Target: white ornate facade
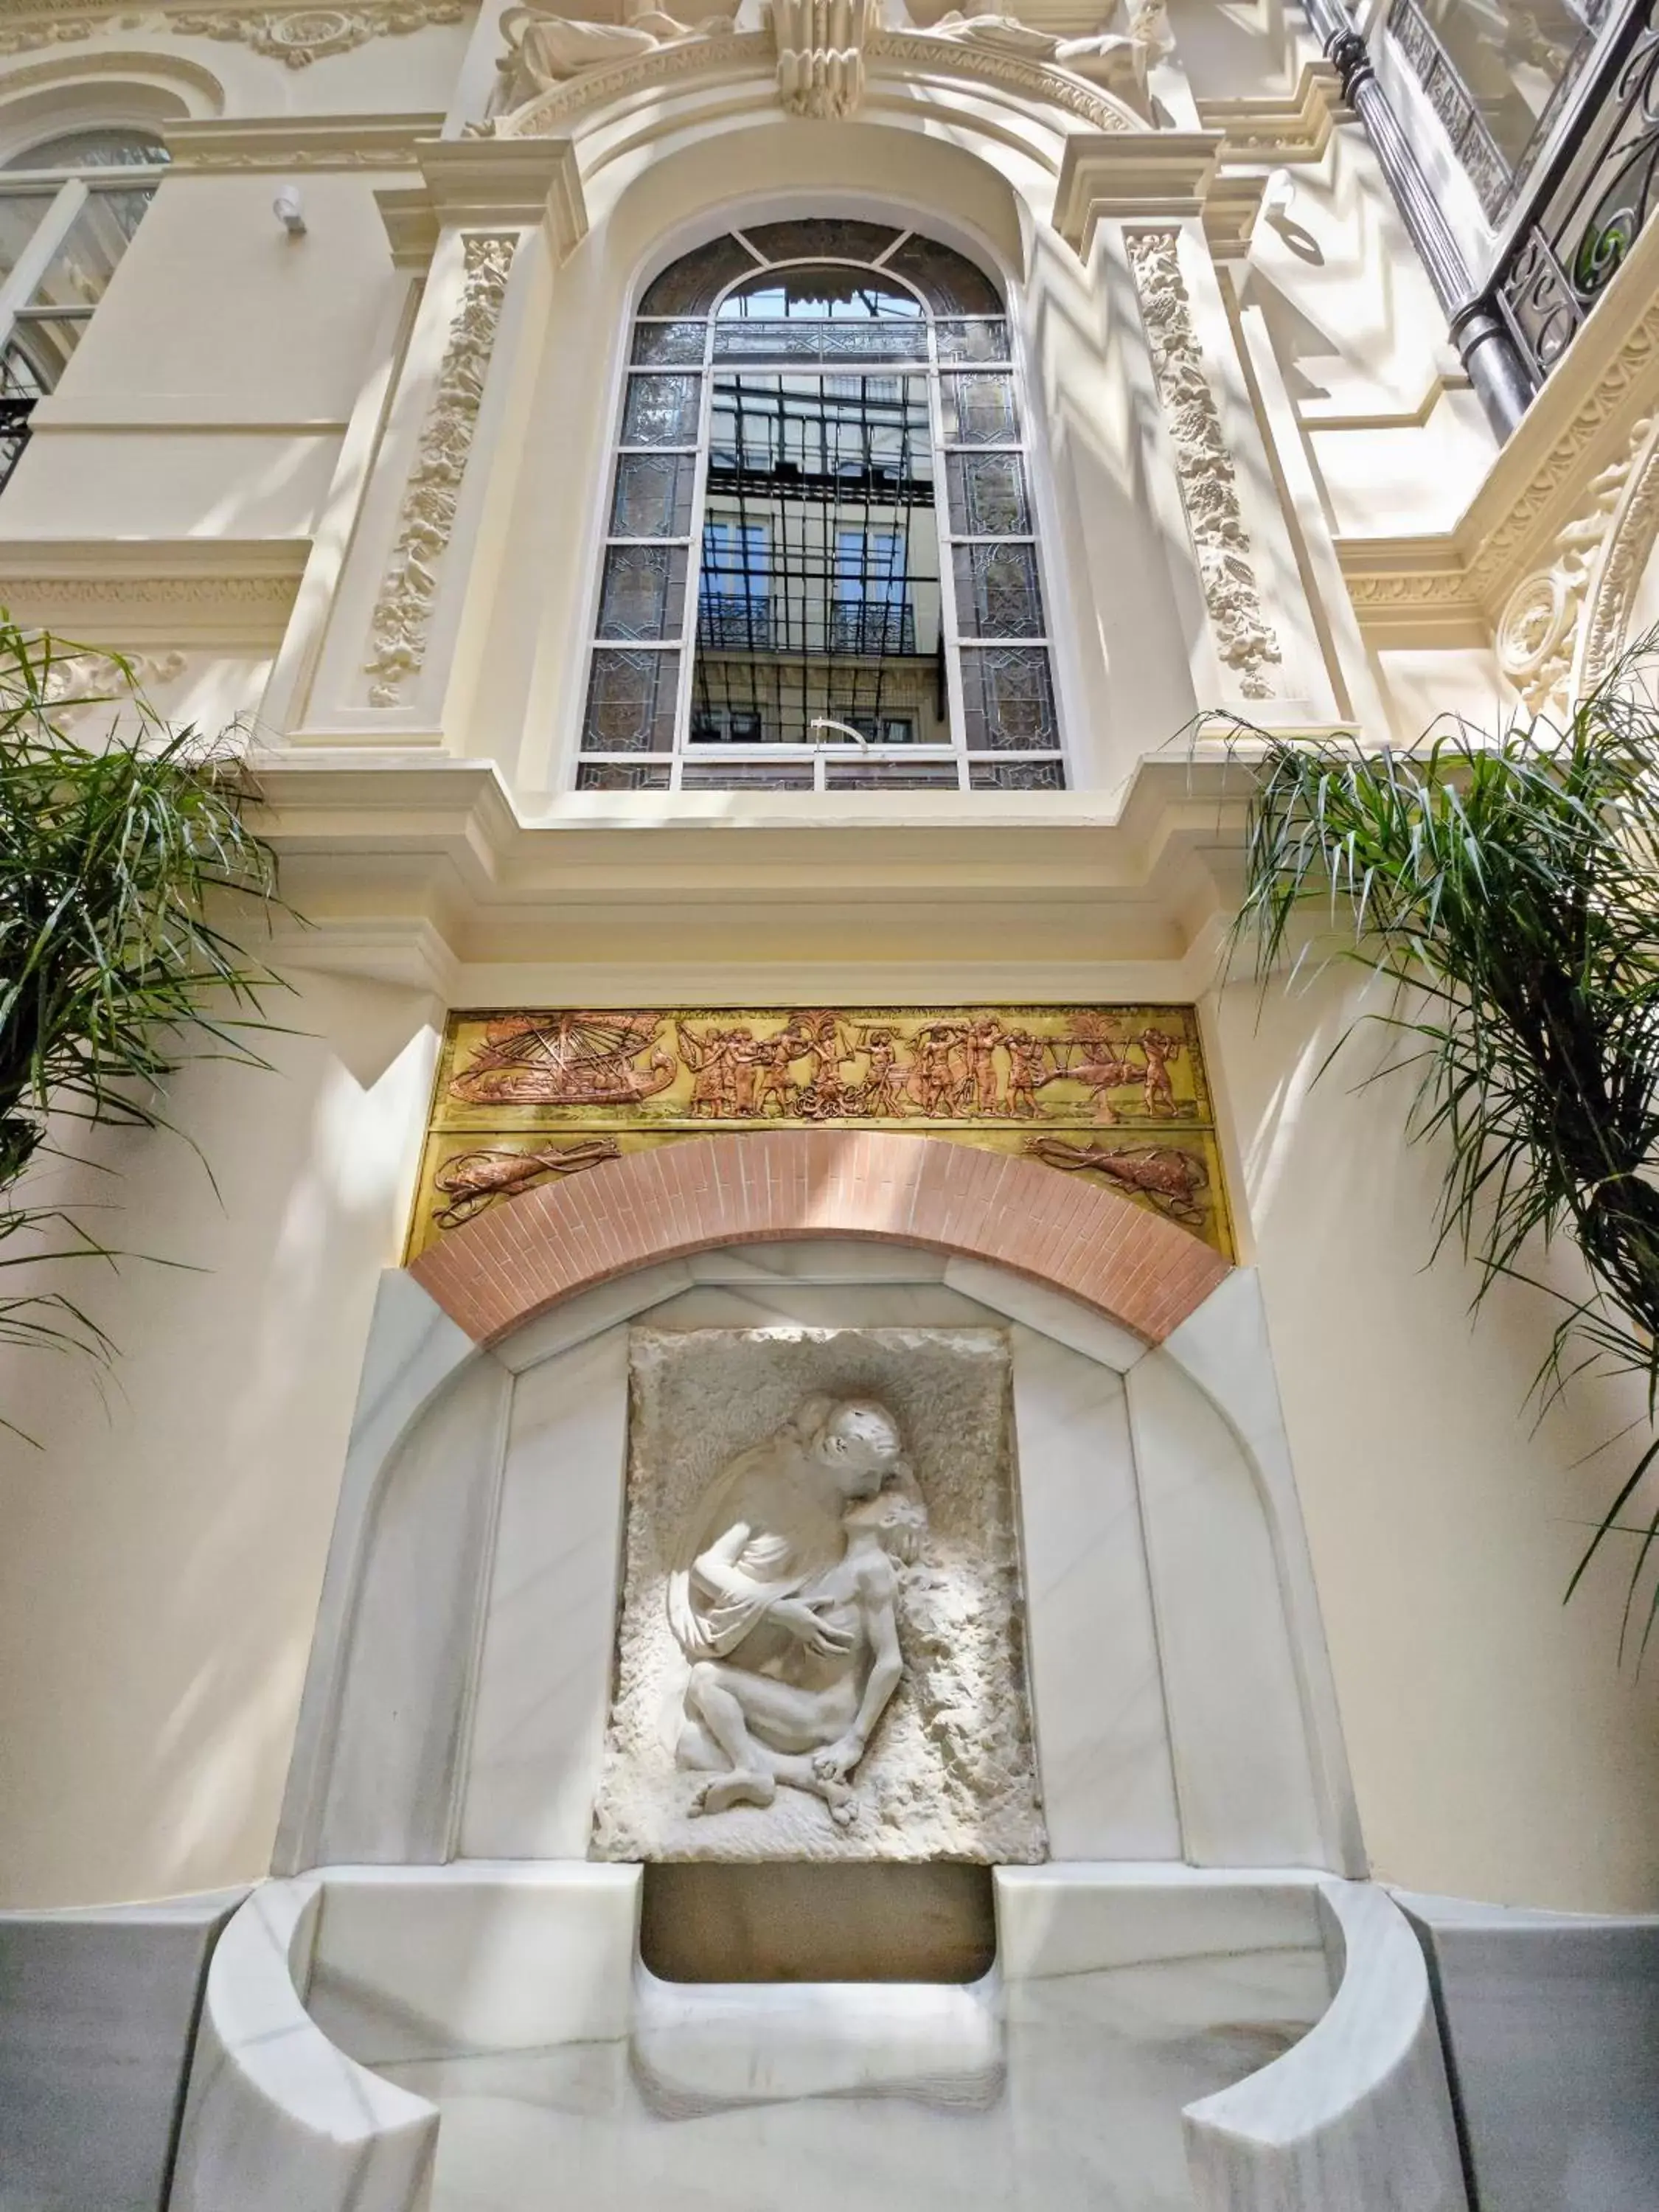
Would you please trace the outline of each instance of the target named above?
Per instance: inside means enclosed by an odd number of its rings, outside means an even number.
[[[1079,2017],[1168,2042],[1238,2031],[1242,2061],[1197,2069],[1145,2144],[1126,2089],[1124,2203],[1369,2209],[1364,2130],[1421,2148],[1421,2212],[1463,2212],[1456,2150],[1420,1958],[1382,1887],[1493,1904],[1632,1914],[1659,1905],[1651,1686],[1619,1679],[1616,1567],[1561,1610],[1581,1525],[1601,1510],[1589,1454],[1613,1424],[1588,1401],[1523,1421],[1551,1320],[1516,1289],[1468,1316],[1459,1270],[1429,1265],[1428,1174],[1401,1147],[1400,1100],[1320,1070],[1354,1000],[1328,980],[1265,1003],[1219,970],[1243,806],[1216,731],[1409,739],[1441,714],[1559,713],[1659,616],[1659,223],[1644,231],[1516,428],[1499,443],[1326,47],[1291,1],[1170,0],[1101,19],[1075,1],[748,0],[718,13],[628,0],[344,0],[338,8],[0,2],[0,344],[73,322],[0,494],[0,602],[64,637],[65,696],[98,685],[113,653],[172,720],[237,726],[252,756],[292,915],[263,950],[294,985],[268,1080],[208,1065],[179,1089],[179,1117],[218,1180],[182,1147],[121,1154],[125,1214],[111,1243],[184,1264],[125,1269],[88,1294],[123,1354],[108,1402],[7,1353],[0,1442],[0,1911],[255,1892],[210,1994],[198,2085],[222,2057],[230,2106],[198,2086],[173,2201],[213,2212],[301,2201],[282,2160],[316,2153],[319,2206],[420,2203],[457,2054],[592,2045],[506,2160],[672,2202],[678,2167],[653,2130],[705,2123],[731,2212],[760,2212],[821,2154],[801,2112],[907,2114],[876,2179],[822,2155],[860,2205],[908,2201],[905,2163],[964,2203],[1085,2202],[1084,2169],[1049,2159],[1089,2093],[1061,1984],[1098,1977]],[[732,1233],[700,1260],[665,1194],[617,1200],[617,1222],[661,1209],[661,1253],[595,1253],[566,1301],[497,1340],[402,1265],[453,1011],[898,1008],[938,1016],[942,1081],[971,1092],[986,1008],[1196,1006],[1237,1267],[1152,1351],[1102,1302],[1079,1322],[1066,1237],[1002,1263],[866,1216],[856,1248],[803,1217],[772,1267]],[[866,1830],[830,1826],[831,1796],[785,1771],[778,1832],[830,1875],[866,1858],[997,1868],[997,2005],[989,1983],[918,2001],[915,2036],[867,1992],[767,2025],[637,1972],[635,1863],[756,1860],[764,1808],[704,1848],[675,1731],[714,1709],[713,1663],[633,1605],[627,1342],[659,1328],[994,1340],[1008,1431],[984,1445],[997,1540],[996,1632],[951,1673],[951,1590],[860,1524],[821,1571],[872,1560],[932,1667],[867,1713]],[[842,659],[903,663],[875,701],[805,682],[782,738],[757,684],[746,407],[811,386],[861,426],[796,546]],[[907,630],[871,485],[904,441],[907,527],[933,533]],[[38,225],[151,193],[77,292]],[[1344,2002],[1352,2064],[1245,2094],[1286,2040]],[[131,134],[143,157],[114,182],[30,152],[81,131]],[[1472,259],[1493,249],[1479,191],[1436,137],[1443,217]],[[1039,1046],[1010,1018],[981,1047],[1012,1128]],[[892,1036],[866,1021],[843,1066],[904,1117]],[[960,1787],[959,1705],[1006,1740],[1006,1772]],[[1433,121],[1377,9],[1359,12],[1402,112]],[[762,1045],[726,1042],[728,1079],[767,1142]],[[259,2054],[268,1998],[306,2063],[292,2104]],[[701,1478],[781,1431],[723,1413]],[[840,271],[807,337],[791,325],[790,270]],[[552,1175],[650,1159],[643,1121]],[[899,1407],[873,1353],[824,1389]],[[1172,1153],[1155,1146],[1117,1181],[1155,1208]],[[628,2140],[627,2188],[584,2130],[601,2106]],[[1294,2137],[1255,2197],[1236,2154]],[[1188,1229],[1201,1180],[1162,1188],[1162,1223]],[[1240,2007],[1189,1961],[1237,1951]],[[69,1202],[102,1195],[92,1170],[63,1170]]]

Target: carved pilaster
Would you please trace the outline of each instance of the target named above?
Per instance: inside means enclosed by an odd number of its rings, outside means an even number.
[[[515,234],[470,235],[465,241],[465,280],[410,475],[392,555],[370,621],[371,653],[363,665],[376,679],[369,691],[370,704],[382,708],[398,705],[402,684],[423,664],[428,641],[427,622],[437,591],[438,573],[447,548],[517,240]]]
[[[1237,673],[1245,698],[1272,698],[1279,690],[1273,672],[1282,659],[1281,646],[1262,608],[1253,565],[1252,546],[1239,501],[1233,459],[1225,440],[1179,263],[1179,233],[1172,229],[1132,232],[1127,246],[1160,399],[1171,440],[1183,507],[1220,659]]]

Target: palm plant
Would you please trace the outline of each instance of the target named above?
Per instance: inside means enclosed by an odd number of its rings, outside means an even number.
[[[1411,1138],[1439,1140],[1443,1165],[1437,1248],[1454,1239],[1474,1264],[1476,1306],[1500,1277],[1538,1284],[1565,1309],[1534,1388],[1546,1404],[1572,1376],[1591,1368],[1644,1376],[1650,1433],[1659,1388],[1659,717],[1644,676],[1659,638],[1647,639],[1563,719],[1518,720],[1495,737],[1455,720],[1407,751],[1364,748],[1352,738],[1290,741],[1236,726],[1232,755],[1250,754],[1253,778],[1245,836],[1246,885],[1232,945],[1249,941],[1260,981],[1309,957],[1304,919],[1338,930],[1337,955],[1375,970],[1396,988],[1384,1021],[1408,1047],[1401,1060],[1418,1077],[1407,1124]],[[1567,1595],[1615,1528],[1638,1535],[1620,1648],[1640,1615],[1644,1573],[1659,1536],[1659,1509],[1622,1520],[1659,1452],[1651,1433],[1577,1567]],[[1564,1235],[1578,1248],[1590,1279],[1582,1296],[1539,1281],[1534,1255]],[[1638,1649],[1659,1620],[1658,1583],[1648,1597]]]
[[[251,1042],[263,994],[279,980],[246,956],[228,930],[240,907],[265,908],[276,894],[275,857],[244,820],[252,787],[236,750],[188,727],[171,731],[146,703],[129,663],[19,628],[0,611],[0,1269],[29,1269],[69,1256],[118,1256],[58,1206],[32,1204],[20,1180],[76,1121],[145,1128],[168,1127],[161,1085],[185,1059],[212,1054],[263,1066]],[[104,1358],[113,1349],[105,1332],[64,1291],[29,1285],[0,1296],[0,1343],[76,1347]],[[105,743],[88,746],[65,730],[65,712],[107,706],[116,724]]]

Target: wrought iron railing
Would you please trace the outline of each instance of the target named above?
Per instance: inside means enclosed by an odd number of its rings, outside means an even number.
[[[1512,197],[1515,179],[1511,167],[1489,129],[1480,107],[1416,0],[1392,0],[1387,20],[1388,29],[1445,130],[1458,160],[1473,183],[1488,221],[1497,222]]]
[[[30,439],[32,417],[38,399],[35,395],[23,396],[0,396],[0,493],[5,489]]]
[[[1650,0],[1633,14],[1588,90],[1578,123],[1537,189],[1531,216],[1494,279],[1492,295],[1531,374],[1540,385],[1561,359],[1583,323],[1607,287],[1659,203],[1659,0]]]

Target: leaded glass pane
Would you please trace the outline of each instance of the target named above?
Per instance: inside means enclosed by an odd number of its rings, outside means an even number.
[[[583,734],[583,750],[591,752],[672,752],[679,658],[678,651],[648,652],[600,648],[593,653]]]
[[[684,547],[645,545],[613,546],[606,552],[598,634],[603,638],[647,641],[678,635],[682,624],[686,555]]]
[[[617,538],[680,538],[689,534],[696,461],[694,453],[636,453],[622,454],[617,461],[610,534]]]
[[[856,221],[832,219],[805,219],[746,227],[744,235],[768,262],[796,261],[820,256],[866,262],[876,261],[899,234],[893,228]]]
[[[584,762],[579,764],[576,784],[577,790],[615,791],[665,790],[670,787],[672,770],[667,764],[642,764],[603,762]]]
[[[1062,765],[1058,760],[1036,762],[970,763],[969,781],[973,789],[1029,790],[1061,790],[1066,787]]]
[[[945,375],[940,379],[945,439],[950,444],[980,445],[1017,441],[1020,432],[1012,378],[1006,374],[963,374]]]
[[[1032,534],[1024,460],[1012,450],[981,453],[951,453],[945,457],[952,530],[957,536],[974,537]]]
[[[896,249],[885,265],[915,287],[938,314],[955,317],[1000,314],[1004,304],[996,287],[981,270],[953,249],[913,234]]]
[[[639,305],[641,316],[687,316],[705,314],[726,286],[756,267],[756,257],[733,237],[726,234],[672,263],[650,285]]]
[[[1059,745],[1058,726],[1047,652],[1039,647],[1005,647],[983,649],[963,647],[961,655],[965,743],[969,750],[1042,750]]]
[[[775,766],[769,763],[688,763],[681,771],[682,790],[752,790],[784,791],[812,790],[815,775],[810,760],[802,763]]]
[[[660,374],[630,375],[623,419],[623,444],[629,446],[692,446],[697,436],[701,377],[692,375]]]
[[[1008,362],[1011,358],[1007,322],[1002,318],[938,322],[935,326],[939,361],[945,363],[994,363]]]
[[[693,321],[664,322],[641,322],[635,325],[632,357],[636,364],[657,366],[702,362],[708,325],[704,319]]]
[[[956,762],[919,763],[870,761],[843,765],[832,761],[826,769],[826,784],[830,788],[884,790],[959,789],[960,774]]]
[[[3,165],[9,170],[66,170],[104,167],[165,166],[172,160],[162,142],[141,129],[121,126],[79,130],[62,134],[29,147]]]
[[[1029,544],[990,542],[956,546],[954,552],[958,627],[964,637],[1023,638],[1042,635],[1044,628],[1034,550]]]
[[[729,323],[722,319],[715,325],[714,355],[716,361],[768,358],[826,362],[877,360],[925,360],[927,353],[926,327],[921,322],[908,325],[892,322],[850,323],[753,320]]]

